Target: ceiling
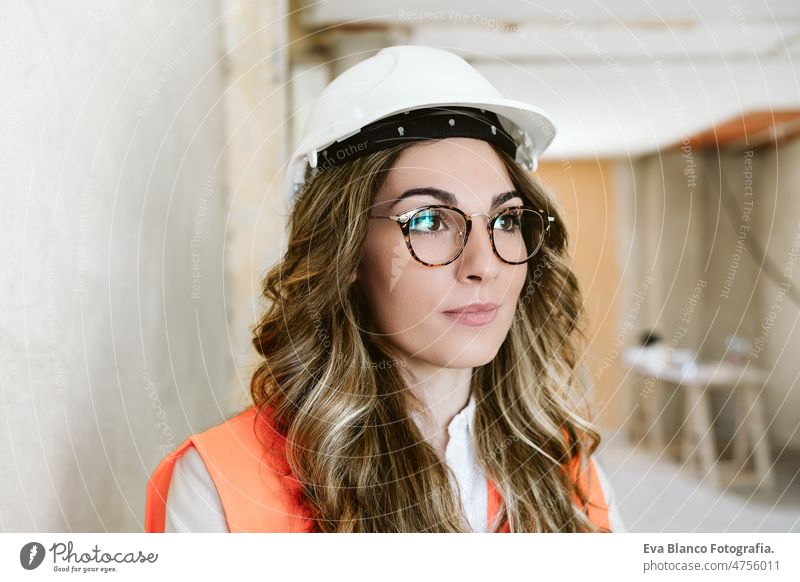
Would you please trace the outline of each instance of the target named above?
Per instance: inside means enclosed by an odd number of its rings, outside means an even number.
[[[516,0],[488,3],[484,0],[375,2],[337,1],[295,2],[293,16],[306,40],[303,44],[322,51],[332,63],[332,75],[389,44],[428,44],[459,53],[494,83],[505,96],[534,103],[549,112],[559,132],[543,159],[639,156],[689,140],[695,145],[731,144],[746,148],[748,135],[730,133],[731,124],[744,128],[753,126],[739,119],[757,116],[762,143],[765,123],[779,125],[800,112],[800,87],[792,62],[800,57],[800,4],[795,0],[770,1],[769,5],[739,0],[633,2],[572,0],[565,9],[565,2]],[[716,128],[729,128],[719,135]]]

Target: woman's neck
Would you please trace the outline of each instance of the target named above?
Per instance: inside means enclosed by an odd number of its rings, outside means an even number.
[[[419,419],[423,436],[443,457],[449,438],[447,427],[456,415],[468,404],[470,395],[472,368],[455,369],[451,368],[418,369],[403,369],[405,379],[414,394],[423,404],[423,413]]]

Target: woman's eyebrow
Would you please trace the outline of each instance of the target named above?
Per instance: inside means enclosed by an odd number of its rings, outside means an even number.
[[[427,195],[435,198],[443,204],[453,206],[457,206],[458,201],[456,197],[453,193],[438,188],[430,187],[422,187],[408,190],[395,199],[390,207],[390,211],[401,200],[410,196],[422,196]],[[497,195],[493,198],[490,209],[491,210],[497,207],[501,204],[515,197],[521,197],[516,190],[511,190]]]

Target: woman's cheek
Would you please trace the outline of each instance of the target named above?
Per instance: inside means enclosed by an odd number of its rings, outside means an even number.
[[[507,297],[510,303],[516,303],[519,299],[525,286],[527,270],[527,266],[523,265],[521,266],[515,266],[514,271],[509,283]]]

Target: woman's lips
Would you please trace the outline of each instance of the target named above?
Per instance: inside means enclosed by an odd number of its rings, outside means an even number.
[[[496,315],[498,307],[495,307],[491,309],[485,309],[477,311],[444,312],[444,314],[452,320],[458,323],[469,326],[481,326],[490,323]]]

